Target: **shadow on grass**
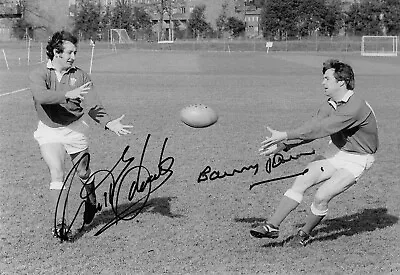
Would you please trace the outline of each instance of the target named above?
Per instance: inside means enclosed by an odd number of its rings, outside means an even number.
[[[392,226],[398,222],[399,218],[387,213],[387,208],[377,208],[373,209],[365,209],[361,212],[353,214],[323,221],[319,227],[312,233],[313,237],[311,242],[318,241],[335,240],[342,236],[353,236],[364,232],[368,232]],[[235,218],[236,223],[237,222],[253,223],[252,227],[255,227],[259,224],[265,221],[265,219],[252,217],[254,218]],[[281,247],[292,240],[294,236],[293,235],[283,239],[285,240],[271,242],[262,246],[264,247]],[[296,224],[296,228],[303,227],[304,223],[300,224]],[[322,235],[324,236],[317,236]]]
[[[154,198],[150,198],[144,206],[143,203],[137,203],[133,208],[131,203],[118,204],[117,213],[123,213],[127,208],[130,214],[125,215],[123,220],[118,221],[118,223],[127,222],[131,222],[137,216],[144,212],[151,213],[156,213],[172,218],[179,218],[183,217],[183,215],[171,213],[170,202],[176,197],[158,197]],[[107,208],[96,215],[92,223],[83,227],[76,232],[72,237],[72,242],[79,240],[83,235],[91,231],[98,226],[104,225],[109,223],[116,219],[118,214],[113,211],[109,205]]]
[[[313,237],[313,241],[317,241],[334,240],[342,236],[351,236],[365,232],[369,232],[373,231],[377,229],[381,229],[392,226],[398,222],[399,218],[395,216],[391,215],[387,213],[387,208],[378,208],[374,209],[365,209],[361,212],[350,215],[327,220],[323,221],[319,228],[316,229],[314,235],[318,237]],[[323,234],[324,236],[317,236]]]

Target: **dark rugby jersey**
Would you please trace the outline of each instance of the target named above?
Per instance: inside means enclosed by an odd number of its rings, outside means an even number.
[[[288,139],[312,140],[325,137],[330,136],[333,143],[341,150],[352,153],[359,154],[372,154],[377,151],[379,144],[377,122],[373,111],[369,104],[351,91],[349,91],[345,96],[343,100],[337,103],[330,99],[321,106],[317,113],[312,119],[296,129],[292,131],[287,132]]]
[[[67,126],[78,119],[83,116],[87,106],[89,116],[94,120],[104,126],[110,120],[109,116],[102,105],[93,85],[87,94],[83,94],[85,100],[73,99],[66,99],[65,94],[69,91],[81,86],[86,83],[91,81],[90,77],[84,71],[77,67],[71,67],[63,74],[60,82],[50,61],[44,66],[42,66],[35,70],[29,75],[30,89],[32,93],[36,111],[39,119],[48,126],[54,128]]]

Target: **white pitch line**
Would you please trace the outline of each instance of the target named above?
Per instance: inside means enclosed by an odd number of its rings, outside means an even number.
[[[14,91],[2,94],[0,94],[0,98],[2,96],[4,96],[20,92],[25,91],[30,89],[28,88],[25,88],[21,89]]]

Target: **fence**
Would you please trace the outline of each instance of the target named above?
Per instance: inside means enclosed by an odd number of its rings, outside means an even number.
[[[139,49],[162,50],[174,50],[197,51],[267,51],[267,41],[261,39],[245,40],[229,40],[215,39],[213,40],[175,40],[174,43],[162,43],[140,40],[133,41],[130,45],[117,45],[117,47],[126,47]],[[322,37],[294,40],[270,41],[273,42],[273,46],[269,48],[269,52],[278,51],[305,51],[309,52],[316,51],[357,52],[361,51],[361,37]]]

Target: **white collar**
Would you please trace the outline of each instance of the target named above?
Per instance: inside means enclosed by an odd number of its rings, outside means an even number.
[[[337,101],[338,102],[334,101],[331,97],[328,101],[329,104],[336,110],[338,106],[338,103],[346,103],[354,93],[354,91],[352,90],[348,90],[341,100]]]

